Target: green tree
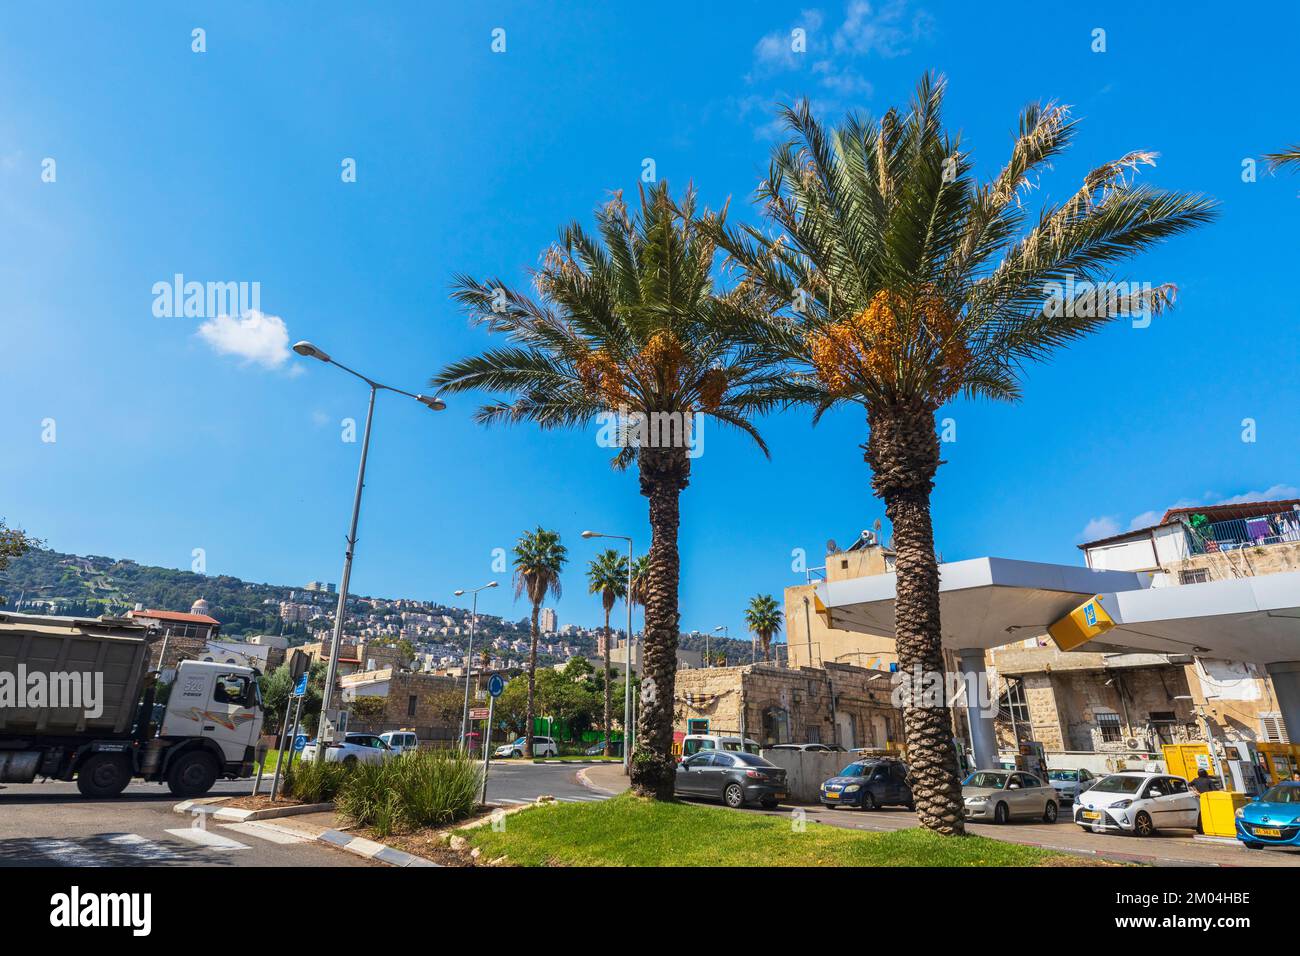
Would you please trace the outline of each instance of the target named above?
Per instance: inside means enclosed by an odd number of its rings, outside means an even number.
[[[1150,315],[1173,303],[1172,285],[1112,286],[1112,269],[1136,253],[1212,220],[1214,203],[1203,197],[1134,185],[1137,168],[1152,164],[1154,153],[1134,151],[1087,173],[1080,188],[1062,203],[1045,200],[1035,214],[1027,201],[1042,169],[1066,149],[1076,130],[1065,106],[1031,105],[1022,112],[1010,159],[991,181],[977,182],[969,153],[941,122],[944,80],[925,76],[906,112],[890,109],[875,123],[853,115],[830,131],[815,120],[806,101],[783,111],[793,140],[777,147],[756,197],[772,228],[711,226],[742,278],[736,293],[748,296],[748,341],[790,374],[766,396],[769,408],[800,402],[814,407],[814,422],[831,407],[849,403],[864,408],[868,435],[864,448],[874,493],[884,500],[897,554],[895,634],[902,671],[942,672],[938,577],[929,499],[941,455],[934,414],[953,397],[1018,400],[1023,369],[1125,314]],[[904,708],[907,745],[920,823],[930,829],[955,835],[965,829],[949,707],[922,707],[909,700]]]
[[[590,593],[600,595],[603,609],[605,638],[603,659],[604,671],[604,709],[602,726],[605,737],[605,756],[613,755],[613,744],[610,738],[612,723],[612,690],[610,684],[611,667],[610,652],[612,637],[610,622],[611,613],[617,601],[627,596],[628,571],[627,558],[614,549],[607,549],[599,554],[592,560],[587,573]]]
[[[750,600],[744,615],[747,627],[761,641],[764,661],[769,661],[772,637],[781,630],[783,614],[780,606],[771,595],[757,595]]]
[[[0,519],[0,571],[6,570],[11,559],[20,557],[31,549],[40,547],[42,542],[29,536],[19,529],[9,528],[5,523],[4,519]],[[6,598],[0,598],[0,604],[5,603]]]
[[[514,549],[514,578],[516,599],[525,592],[532,606],[530,620],[530,654],[527,671],[527,706],[524,734],[526,738],[525,756],[533,756],[533,728],[535,714],[535,688],[540,609],[548,594],[560,597],[562,592],[560,574],[567,559],[567,550],[560,542],[559,533],[539,527],[535,531],[522,534]]]
[[[662,182],[641,193],[641,212],[631,215],[620,194],[596,213],[597,236],[574,223],[565,228],[533,277],[539,299],[508,288],[502,281],[457,277],[453,296],[489,331],[506,335],[513,343],[449,365],[432,379],[435,386],[450,393],[480,388],[514,396],[482,406],[476,418],[483,423],[532,421],[544,428],[583,427],[599,421],[598,444],[617,448],[614,467],[638,466],[640,492],[648,500],[651,537],[645,599],[643,674],[646,686],[631,780],[636,793],[672,798],[676,763],[671,753],[676,656],[680,620],[678,535],[680,495],[688,483],[701,420],[708,420],[741,430],[767,451],[749,417],[752,390],[772,385],[775,372],[723,334],[734,302],[714,293],[715,242],[701,231],[691,190],[678,206]]]

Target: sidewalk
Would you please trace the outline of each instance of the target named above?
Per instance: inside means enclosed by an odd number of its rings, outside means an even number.
[[[585,766],[577,775],[580,782],[589,789],[608,794],[618,794],[628,789],[629,782],[621,763],[614,763]]]

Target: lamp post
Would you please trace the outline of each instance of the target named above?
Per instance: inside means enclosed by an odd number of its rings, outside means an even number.
[[[714,628],[713,630],[715,633],[720,631],[723,632],[724,639],[727,639],[729,642],[729,626],[722,625]]]
[[[476,623],[476,604],[478,591],[497,587],[499,582],[493,581],[478,588],[468,589],[472,596],[472,608],[469,641],[467,649],[464,700],[460,733],[460,746],[462,750],[466,750],[467,719],[473,642]],[[457,596],[462,596],[466,593],[466,589],[460,589],[453,592]]]
[[[585,530],[580,534],[584,539],[601,538],[612,538],[626,541],[628,546],[627,590],[625,601],[627,608],[627,644],[625,660],[625,681],[624,746],[623,765],[625,774],[630,773],[630,762],[633,736],[632,721],[632,699],[631,676],[633,655],[632,600],[633,574],[633,539],[628,536],[601,533]]]
[[[434,411],[445,410],[445,404],[435,396],[426,396],[379,383],[334,360],[326,353],[308,341],[299,341],[292,348],[297,354],[313,358],[336,367],[364,381],[370,388],[368,407],[350,525],[346,542],[345,559],[341,581],[325,684],[322,717],[329,711],[336,677],[356,536],[376,394],[382,390],[390,391],[412,398]],[[324,762],[325,740],[318,729],[318,743],[314,760],[318,763]]]

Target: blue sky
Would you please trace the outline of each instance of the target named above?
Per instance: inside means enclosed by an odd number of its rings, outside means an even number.
[[[1064,197],[1087,168],[1140,147],[1161,153],[1145,182],[1220,198],[1222,220],[1134,262],[1129,278],[1179,284],[1178,307],[1142,330],[1121,323],[1031,372],[1018,406],[958,402],[941,412],[957,422],[933,500],[939,550],[946,560],[989,554],[1077,564],[1085,528],[1104,533],[1176,504],[1291,492],[1300,482],[1300,343],[1291,273],[1300,239],[1300,177],[1283,174],[1242,182],[1242,161],[1300,139],[1292,70],[1300,17],[1294,8],[1234,18],[1182,3],[1177,17],[1130,4],[1028,5],[993,16],[980,4],[904,3],[818,5],[686,3],[620,9],[620,4],[320,4],[303,10],[238,4],[5,4],[0,22],[0,514],[60,549],[185,568],[202,547],[207,571],[284,584],[338,579],[359,445],[342,441],[342,419],[364,417],[365,387],[333,369],[285,353],[285,344],[304,337],[372,376],[417,392],[437,368],[488,343],[446,298],[453,272],[521,278],[565,221],[583,219],[615,188],[634,189],[647,156],[676,190],[693,180],[705,201],[743,218],[773,142],[772,106],[805,95],[830,119],[851,106],[873,114],[905,100],[924,69],[948,75],[947,116],[988,176],[1004,162],[1019,107],[1038,98],[1070,103],[1084,122],[1075,146],[1029,199]],[[574,559],[558,609],[560,621],[599,621],[580,572],[595,547],[577,536],[587,526],[649,538],[635,475],[612,473],[591,434],[475,427],[467,395],[438,415],[392,394],[380,400],[353,582],[358,592],[439,599],[493,578],[492,553],[538,522],[562,531]],[[771,462],[735,435],[711,430],[682,502],[683,629],[741,628],[747,597],[797,583],[791,551],[804,547],[818,565],[826,538],[846,542],[884,513],[861,458],[863,415],[845,408],[814,429],[800,410],[763,421]],[[259,282],[263,322],[154,316],[154,284],[179,273],[191,280]],[[482,610],[521,617],[505,589],[485,593]],[[793,28],[806,30],[807,53],[789,51]],[[493,29],[505,29],[506,52],[491,52]],[[205,30],[206,52],[192,52],[192,29]],[[356,182],[341,181],[344,159],[356,160]],[[1241,441],[1244,418],[1256,422],[1256,441]],[[1106,52],[1092,52],[1094,29],[1105,30]]]

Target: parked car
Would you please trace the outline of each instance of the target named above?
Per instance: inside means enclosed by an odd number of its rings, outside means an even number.
[[[835,748],[819,743],[785,743],[783,744],[776,744],[764,749],[810,752],[831,752]]]
[[[1265,846],[1300,846],[1300,783],[1287,781],[1272,786],[1251,803],[1236,810],[1236,824],[1237,838],[1249,849],[1259,849]]]
[[[379,734],[380,738],[398,755],[419,750],[419,738],[413,731],[390,731]]]
[[[1105,776],[1075,801],[1073,819],[1081,828],[1095,832],[1113,830],[1139,836],[1148,836],[1163,828],[1199,829],[1199,795],[1189,789],[1186,779],[1148,772],[1122,772]]]
[[[699,752],[707,750],[721,750],[731,752],[743,751],[757,755],[761,748],[760,742],[746,737],[742,745],[741,737],[730,735],[689,734],[684,737],[682,747],[682,758],[687,757]]]
[[[533,757],[554,757],[559,755],[558,746],[554,738],[543,736],[533,736]],[[521,736],[512,742],[499,747],[494,751],[494,756],[503,758],[514,757],[522,757],[527,742],[525,737]]]
[[[742,751],[730,752],[717,749],[709,749],[684,758],[677,768],[675,782],[675,793],[680,796],[702,797],[720,800],[730,808],[739,808],[749,803],[757,803],[769,810],[788,795],[785,771],[758,755]]]
[[[589,747],[583,753],[588,756],[599,756],[604,754],[605,750],[605,741],[600,741]],[[611,750],[612,755],[620,757],[623,755],[623,745],[622,741],[614,741]]]
[[[347,764],[364,763],[379,764],[391,759],[396,755],[386,742],[377,735],[365,733],[346,733],[343,741],[329,743],[326,747],[324,758],[326,762],[338,762]],[[311,741],[304,746],[301,755],[301,760],[310,762],[316,760],[317,741]]]
[[[908,768],[902,762],[895,760],[870,759],[851,763],[842,769],[839,774],[825,781],[820,787],[820,803],[830,807],[854,806],[869,810],[888,805],[900,805],[910,809],[914,807],[911,789],[907,782]]]
[[[1093,787],[1099,778],[1084,768],[1077,769],[1052,769],[1048,771],[1049,782],[1056,791],[1062,803],[1072,803],[1082,793]]]
[[[980,770],[973,773],[963,781],[962,793],[966,818],[972,820],[990,820],[999,825],[1016,818],[1034,818],[1046,823],[1054,823],[1058,815],[1059,802],[1055,789],[1037,777],[1024,771]]]

